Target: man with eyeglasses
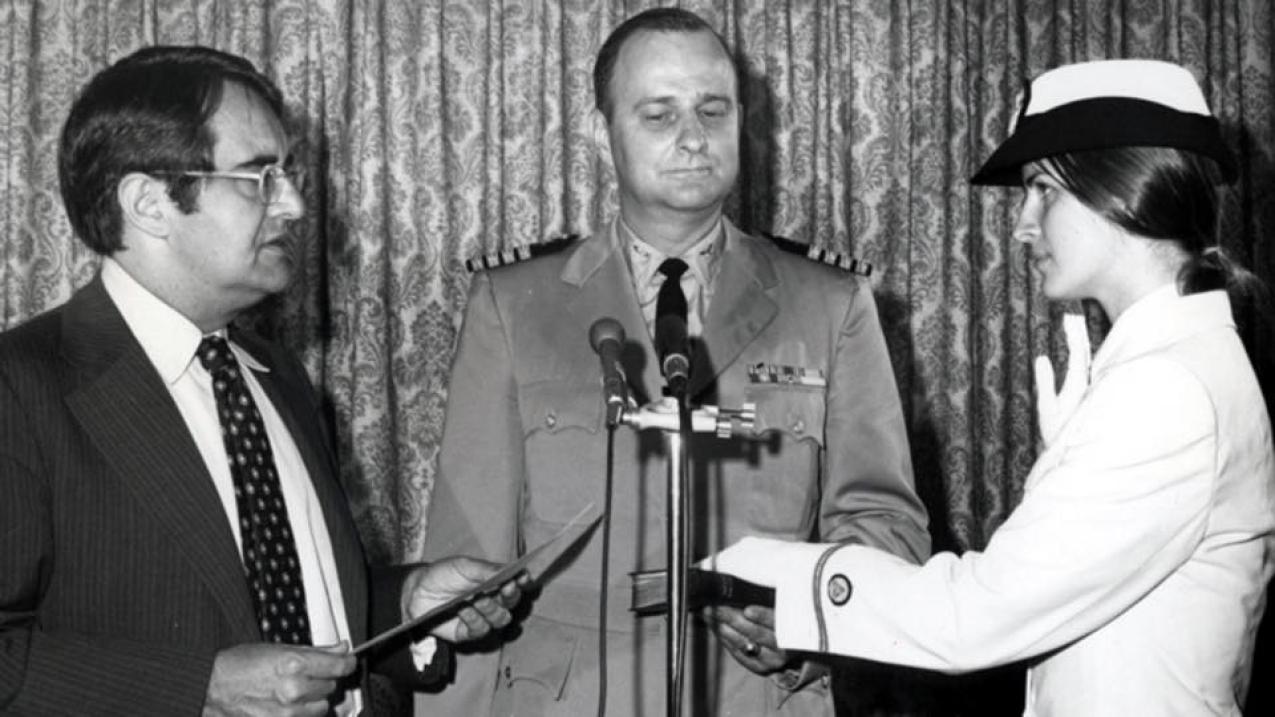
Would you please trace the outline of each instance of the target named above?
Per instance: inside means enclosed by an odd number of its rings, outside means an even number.
[[[75,233],[103,259],[99,276],[59,307],[0,335],[0,712],[26,714],[317,714],[374,711],[367,681],[360,681],[351,647],[368,639],[375,614],[388,626],[446,601],[489,578],[495,565],[459,557],[377,575],[373,591],[314,394],[298,361],[279,347],[230,325],[239,313],[288,286],[297,261],[287,227],[305,211],[290,154],[279,90],[243,58],[201,47],[154,47],[138,51],[97,74],[77,98],[64,127],[58,159],[62,195]],[[476,639],[509,622],[522,585],[514,581],[469,603],[432,634],[453,641]],[[446,670],[448,649],[443,642],[422,671],[404,657],[401,674],[425,682]]]
[[[289,183],[299,192],[303,191],[305,175],[297,166],[285,167],[277,162],[256,168],[237,170],[219,170],[215,171],[193,170],[152,170],[150,174],[172,177],[190,177],[214,179],[230,179],[248,181],[255,184],[258,198],[264,207],[282,202]]]

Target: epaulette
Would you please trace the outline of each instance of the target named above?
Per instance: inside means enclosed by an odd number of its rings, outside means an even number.
[[[465,268],[471,273],[479,271],[492,269],[521,262],[539,256],[543,256],[557,252],[575,243],[580,237],[575,234],[569,234],[556,237],[539,243],[515,247],[501,251],[493,252],[470,258],[465,261]]]
[[[779,248],[790,253],[801,254],[814,261],[832,266],[867,277],[871,275],[873,267],[869,262],[818,247],[775,235],[763,233],[769,239]]]

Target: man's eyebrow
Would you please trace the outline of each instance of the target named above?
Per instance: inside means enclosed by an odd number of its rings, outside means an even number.
[[[673,95],[661,95],[641,98],[634,103],[634,108],[640,108],[647,105],[654,104],[675,105],[679,99]],[[696,96],[694,99],[694,105],[701,105],[710,102],[715,102],[719,101],[733,104],[734,100],[730,95],[715,93],[703,93]]]
[[[250,158],[235,165],[234,169],[245,168],[258,168],[281,162],[278,155],[273,153],[260,153]]]
[[[718,101],[734,104],[734,99],[729,95],[714,93],[705,93],[698,98],[699,104]]]
[[[640,108],[643,106],[651,104],[675,104],[675,98],[670,95],[665,95],[663,96],[658,96],[644,97],[637,100],[634,104],[634,108]]]

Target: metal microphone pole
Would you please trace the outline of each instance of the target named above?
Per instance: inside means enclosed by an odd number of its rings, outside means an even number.
[[[693,432],[715,433],[719,438],[752,435],[755,419],[755,406],[747,403],[739,410],[721,409],[708,405],[691,412],[687,402],[686,389],[689,365],[684,350],[678,356],[682,363],[674,370],[667,371],[669,396],[639,409],[628,405],[621,395],[623,379],[618,367],[619,346],[624,343],[624,331],[614,319],[606,318],[594,323],[589,340],[603,360],[604,385],[607,389],[607,426],[623,423],[640,431],[655,428],[663,433],[667,462],[667,531],[666,543],[668,566],[666,577],[668,614],[668,628],[666,648],[667,717],[680,717],[688,606],[687,595],[689,515],[689,483],[687,465],[687,440]]]
[[[678,422],[677,431],[663,431],[667,460],[667,523],[666,530],[668,602],[668,628],[666,650],[667,717],[680,717],[681,711],[682,683],[687,613],[688,514],[687,441],[691,430],[690,419],[683,382],[680,390],[674,389],[672,393],[677,405]]]
[[[755,425],[755,404],[746,404],[740,409],[720,409],[715,406],[703,406],[692,411],[686,407],[684,399],[674,400],[671,396],[638,409],[625,409],[619,422],[639,430],[657,429],[662,431],[668,459],[667,547],[669,566],[667,574],[669,631],[666,645],[667,663],[666,677],[667,693],[667,706],[669,717],[678,717],[680,713],[687,613],[688,528],[689,524],[687,455],[686,440],[691,433],[711,433],[722,439],[751,436]]]

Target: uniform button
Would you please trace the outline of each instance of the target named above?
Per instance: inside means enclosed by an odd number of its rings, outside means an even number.
[[[828,599],[836,606],[844,605],[850,599],[852,592],[852,585],[849,579],[843,574],[838,573],[832,576],[829,580],[827,588]]]
[[[804,421],[800,419],[798,419],[793,422],[792,427],[793,432],[799,435],[803,433],[805,428]]]
[[[545,423],[547,427],[552,428],[556,425],[557,420],[555,412],[550,411],[546,413],[545,419]]]
[[[511,682],[511,668],[508,664],[504,668],[504,676],[507,682]]]

